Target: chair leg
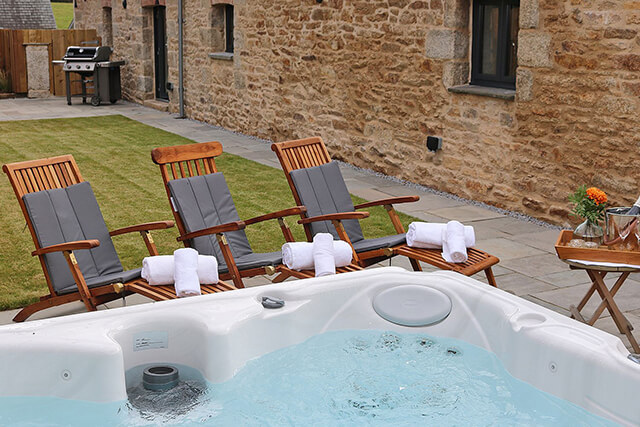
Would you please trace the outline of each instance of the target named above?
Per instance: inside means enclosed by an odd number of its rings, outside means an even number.
[[[281,272],[280,274],[273,279],[272,278],[272,283],[280,283],[284,281],[291,276],[289,274],[285,272]]]
[[[76,293],[60,296],[51,296],[29,305],[20,310],[13,319],[14,322],[23,322],[32,315],[42,310],[76,301],[81,300],[80,294]]]
[[[491,267],[486,268],[484,271],[488,281],[488,284],[492,286],[497,288],[497,284]]]
[[[411,258],[409,258],[411,265],[414,271],[422,271],[422,268],[418,260]]]
[[[48,299],[43,301],[40,301],[27,306],[20,310],[13,319],[14,322],[23,322],[32,315],[37,312],[42,310],[53,306]]]

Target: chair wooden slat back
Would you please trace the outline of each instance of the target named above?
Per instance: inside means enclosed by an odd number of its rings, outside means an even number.
[[[282,167],[297,205],[303,204],[291,177],[290,172],[294,170],[318,166],[331,162],[331,158],[323,141],[320,137],[312,137],[303,139],[274,143],[270,147],[276,154]],[[313,237],[310,226],[305,224],[304,228],[308,241],[312,241]],[[300,216],[304,218],[305,214]]]
[[[210,174],[218,172],[215,161],[215,157],[221,155],[223,151],[221,143],[214,141],[212,142],[154,148],[151,154],[153,162],[159,165],[166,193],[172,208],[175,221],[181,235],[187,234],[187,232],[183,222],[171,203],[171,196],[168,184],[170,180]],[[186,240],[184,245],[189,245]]]
[[[16,195],[20,202],[25,194],[46,190],[65,187],[82,182],[83,180],[77,165],[71,155],[65,155],[51,158],[7,164],[3,166],[3,171],[7,174]]]
[[[84,181],[73,156],[68,155],[49,158],[5,164],[2,169],[7,175],[19,203],[36,249],[40,249],[37,236],[23,201],[24,194],[59,188],[64,188]],[[38,255],[40,260],[50,292],[54,295],[54,289],[42,255]]]
[[[307,168],[317,166],[331,162],[331,158],[323,141],[320,137],[312,137],[310,138],[275,143],[270,146],[276,154],[281,164],[287,180],[289,184],[295,200],[298,205],[302,204],[289,173],[294,170]]]

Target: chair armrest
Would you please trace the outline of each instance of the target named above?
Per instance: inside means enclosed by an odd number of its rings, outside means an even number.
[[[357,209],[368,208],[368,207],[388,205],[405,203],[416,202],[421,198],[418,196],[405,196],[403,197],[397,197],[367,202],[357,205],[353,208]]]
[[[176,241],[183,241],[191,239],[208,235],[222,233],[232,231],[236,231],[244,229],[246,226],[243,221],[236,221],[200,230],[183,235],[178,237]]]
[[[164,229],[170,228],[174,226],[175,222],[170,220],[168,221],[160,221],[141,224],[136,225],[122,228],[114,230],[110,232],[110,236],[115,236],[135,232],[155,230]]]
[[[314,222],[322,221],[326,221],[354,219],[363,219],[369,217],[369,212],[340,212],[342,213],[327,214],[308,218],[304,218],[298,221],[299,224],[306,224]]]
[[[300,215],[306,212],[306,207],[302,206],[297,206],[292,208],[270,213],[252,218],[244,221],[245,225],[249,225],[269,220],[281,218],[289,216]]]
[[[70,242],[54,245],[49,246],[38,249],[32,252],[32,256],[43,255],[48,253],[68,251],[81,250],[85,250],[94,248],[100,246],[100,241],[93,239],[95,240],[85,240]]]

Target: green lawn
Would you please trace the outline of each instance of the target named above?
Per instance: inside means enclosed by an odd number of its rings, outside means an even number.
[[[74,155],[84,179],[90,181],[100,205],[108,227],[113,229],[149,221],[173,219],[158,168],[150,159],[150,152],[153,147],[192,143],[187,139],[120,116],[90,118],[0,122],[0,164],[67,154]],[[38,260],[30,255],[34,248],[21,211],[6,176],[0,180],[0,273],[0,311],[23,306],[48,293],[45,281]],[[294,201],[282,171],[230,154],[223,154],[217,161],[220,171],[224,172],[241,218],[247,218],[293,206]],[[250,226],[246,231],[255,252],[279,250],[284,241],[276,220]],[[115,244],[125,268],[137,268],[147,253],[141,238],[136,234],[114,237]],[[377,237],[395,233],[384,208],[369,209],[372,216],[362,222],[366,237]],[[177,232],[175,228],[153,233],[160,253],[169,254],[181,246],[176,241]],[[303,239],[303,229],[291,218],[289,222],[297,239]],[[406,225],[414,219],[401,214],[402,220]],[[354,197],[355,204],[364,202]]]
[[[57,28],[60,29],[67,29],[72,20],[74,16],[73,11],[73,3],[65,3],[53,2],[51,3],[56,22]]]

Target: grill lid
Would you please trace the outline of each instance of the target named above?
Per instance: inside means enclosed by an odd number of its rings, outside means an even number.
[[[67,61],[91,61],[95,62],[108,61],[112,51],[111,47],[105,46],[100,46],[96,47],[90,46],[69,46],[67,49],[63,59]]]

